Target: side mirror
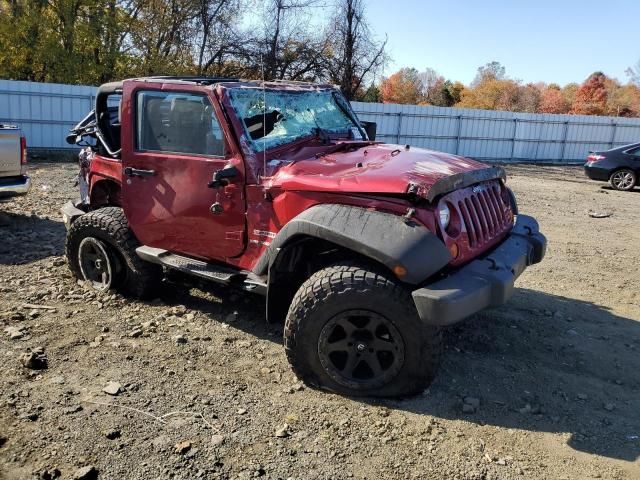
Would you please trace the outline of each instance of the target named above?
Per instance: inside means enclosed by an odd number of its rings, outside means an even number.
[[[361,121],[361,124],[365,131],[369,140],[373,142],[376,138],[377,129],[377,125],[376,122]]]
[[[222,169],[214,172],[212,181],[208,184],[209,188],[218,188],[227,184],[229,179],[233,178],[239,175],[239,171],[235,166],[231,165],[227,165]]]

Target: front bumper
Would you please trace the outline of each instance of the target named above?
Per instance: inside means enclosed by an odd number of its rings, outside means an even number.
[[[411,292],[420,317],[425,324],[442,326],[451,325],[485,308],[504,304],[512,295],[515,280],[527,266],[540,262],[545,254],[547,240],[539,231],[538,223],[530,216],[518,215],[516,223],[509,235],[499,246],[484,256],[475,260],[445,278]]]
[[[28,193],[31,187],[32,182],[29,176],[24,175],[17,178],[13,177],[9,179],[0,179],[0,197],[7,197],[19,195],[23,195]]]
[[[69,201],[61,207],[62,218],[64,223],[67,230],[69,229],[73,221],[80,216],[86,213],[86,211],[81,209],[83,205],[81,201],[71,202],[73,201]]]

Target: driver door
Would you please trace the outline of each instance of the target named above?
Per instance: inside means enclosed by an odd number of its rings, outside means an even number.
[[[223,259],[241,254],[245,248],[245,227],[244,170],[241,156],[231,154],[210,99],[206,93],[182,92],[165,87],[161,90],[138,89],[125,96],[129,99],[128,117],[131,121],[131,133],[124,138],[122,156],[123,168],[122,191],[124,210],[130,225],[138,240],[145,245],[204,259]],[[208,186],[215,172],[229,165],[238,168],[238,175],[219,188],[212,188]]]

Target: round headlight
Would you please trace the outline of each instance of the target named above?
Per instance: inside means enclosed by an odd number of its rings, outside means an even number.
[[[442,228],[446,228],[448,226],[451,216],[450,210],[448,206],[445,204],[440,207],[438,211],[440,223],[442,227]]]

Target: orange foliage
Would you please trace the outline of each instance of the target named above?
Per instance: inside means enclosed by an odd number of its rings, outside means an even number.
[[[604,115],[606,111],[607,93],[605,86],[606,76],[600,72],[596,72],[589,77],[580,87],[576,93],[576,96],[570,113],[588,115]]]
[[[492,78],[486,78],[479,83],[476,87],[467,89],[462,92],[462,100],[455,106],[463,108],[472,108],[492,110],[502,110],[515,111],[515,106],[518,100],[518,93],[519,85],[515,82],[511,80],[500,80]]]
[[[594,73],[581,84],[571,83],[561,88],[558,84],[531,83],[524,85],[519,81],[505,78],[502,70],[494,75],[495,66],[501,67],[497,62],[493,62],[479,69],[479,74],[469,87],[446,80],[430,68],[421,73],[412,68],[404,68],[383,80],[380,86],[380,98],[385,103],[418,104],[533,113],[603,115],[627,117],[640,117],[640,86],[631,83],[624,85],[600,72]]]
[[[380,87],[380,92],[383,103],[416,104],[420,103],[422,94],[422,85],[418,76],[417,70],[410,68],[403,68],[389,77],[383,80]]]
[[[561,114],[565,114],[569,112],[570,106],[566,100],[561,90],[556,86],[547,86],[542,92],[539,107],[539,113]]]

